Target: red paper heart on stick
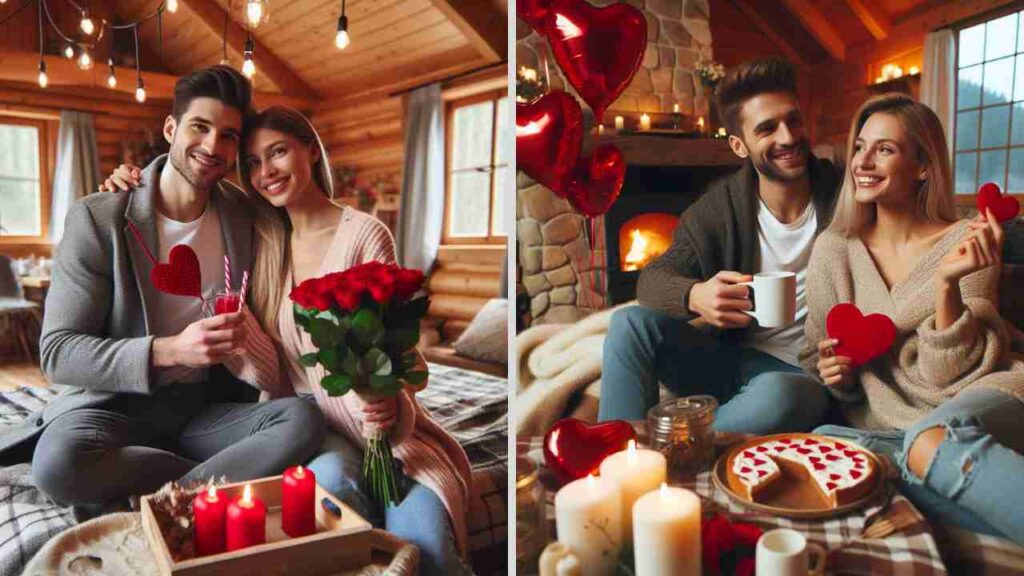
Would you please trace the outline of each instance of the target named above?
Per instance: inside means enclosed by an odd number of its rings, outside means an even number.
[[[544,35],[546,18],[551,4],[551,0],[516,0],[516,7],[517,16],[529,24],[539,34]]]
[[[533,179],[549,188],[562,198],[565,194],[565,180],[577,160],[581,147],[583,131],[583,121],[582,112],[576,99],[563,91],[555,90],[530,103],[516,105],[516,157],[517,167]]]
[[[186,245],[175,245],[170,252],[168,264],[156,264],[151,271],[151,280],[156,288],[164,293],[201,298],[201,274],[198,258],[192,248]]]
[[[554,58],[570,83],[586,103],[592,108],[599,124],[607,107],[616,100],[632,79],[640,65],[647,46],[647,21],[640,10],[624,2],[597,9],[583,0],[553,0],[547,16],[546,35]]]
[[[1016,217],[1020,210],[1020,205],[1017,199],[1011,196],[1006,196],[1002,194],[998,185],[994,183],[990,182],[981,186],[978,192],[976,202],[979,212],[984,216],[986,209],[990,209],[994,217],[1001,223],[1012,219]]]
[[[883,354],[891,348],[896,336],[896,329],[891,319],[883,314],[872,314],[865,317],[854,304],[842,303],[831,308],[826,320],[826,330],[829,337],[840,340],[834,351],[836,355],[850,357],[854,366],[860,366]]]
[[[605,213],[619,197],[624,181],[626,165],[621,151],[613,145],[603,145],[594,149],[589,156],[579,158],[566,183],[566,197],[578,212],[588,217],[593,218]]]
[[[627,421],[615,420],[594,425],[590,425],[573,418],[566,418],[555,423],[545,436],[543,450],[546,464],[562,482],[566,482],[597,473],[601,463],[607,456],[625,449],[629,440],[637,440],[636,432]]]

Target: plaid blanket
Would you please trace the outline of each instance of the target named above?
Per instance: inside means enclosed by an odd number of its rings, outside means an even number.
[[[828,550],[827,573],[847,575],[896,576],[954,576],[965,575],[1008,576],[1024,574],[1024,556],[1020,548],[1006,540],[959,531],[943,532],[938,540],[927,521],[907,499],[898,493],[894,495],[887,509],[883,510],[883,501],[879,500],[858,512],[834,519],[818,520],[800,520],[777,517],[748,510],[730,500],[728,496],[714,487],[710,470],[698,475],[694,482],[683,485],[699,494],[704,508],[725,512],[731,519],[760,525],[765,530],[781,527],[796,529]],[[552,540],[554,536],[554,495],[558,486],[557,480],[543,465],[542,437],[527,437],[517,440],[517,451],[542,465],[541,480],[547,490],[547,513]],[[916,521],[904,530],[882,539],[869,540],[860,537],[863,528],[884,512],[887,516],[905,512],[913,515]],[[537,572],[535,566],[529,573]]]

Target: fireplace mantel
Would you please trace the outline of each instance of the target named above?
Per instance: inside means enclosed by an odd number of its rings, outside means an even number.
[[[744,161],[731,151],[727,139],[697,138],[688,139],[650,134],[642,135],[634,134],[605,134],[598,137],[590,136],[585,147],[585,152],[597,144],[613,144],[621,150],[629,166],[721,166],[740,165]]]

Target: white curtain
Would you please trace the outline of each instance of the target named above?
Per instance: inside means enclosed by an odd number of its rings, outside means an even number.
[[[435,261],[441,241],[445,198],[445,153],[444,118],[440,84],[436,83],[411,92],[405,98],[405,130],[403,182],[398,226],[396,238],[399,261],[406,267],[417,268],[429,273]]]
[[[953,30],[945,29],[930,33],[925,37],[920,94],[920,101],[930,107],[938,116],[944,127],[950,155],[952,159],[955,118],[956,46]]]
[[[87,113],[75,111],[61,111],[56,161],[53,179],[51,217],[49,233],[54,245],[60,241],[63,231],[65,216],[71,205],[78,199],[96,190],[99,184],[99,164],[97,144],[92,115]]]

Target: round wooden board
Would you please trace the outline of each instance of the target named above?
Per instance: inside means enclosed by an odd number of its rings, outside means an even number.
[[[731,448],[716,461],[712,473],[713,482],[716,488],[724,493],[733,501],[751,510],[778,516],[804,519],[827,518],[838,517],[865,506],[880,494],[885,488],[885,470],[879,458],[872,452],[849,440],[804,433],[789,433],[758,437],[741,443]],[[765,502],[753,502],[730,487],[726,471],[727,462],[738,452],[769,440],[784,438],[811,438],[821,441],[837,441],[851,445],[863,451],[872,461],[876,467],[874,478],[874,486],[861,498],[845,505],[834,508],[823,506],[823,499],[809,482],[799,483],[780,481],[779,489],[773,491]]]

